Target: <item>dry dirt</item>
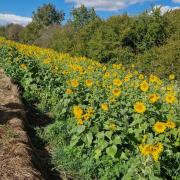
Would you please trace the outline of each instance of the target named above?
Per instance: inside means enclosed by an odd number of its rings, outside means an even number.
[[[16,86],[12,84],[11,80],[5,76],[2,70],[0,70],[0,180],[35,180],[44,179],[41,173],[35,167],[32,160],[34,158],[34,152],[33,152],[30,140],[25,130],[26,117],[24,109],[19,97],[18,90]]]

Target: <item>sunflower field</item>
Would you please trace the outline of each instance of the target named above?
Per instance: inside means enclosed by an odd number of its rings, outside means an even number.
[[[180,118],[179,93],[179,89],[175,74],[171,74],[166,79],[162,80],[154,74],[148,76],[139,72],[133,64],[129,68],[121,64],[104,65],[84,57],[72,57],[67,54],[61,54],[49,49],[44,49],[34,46],[17,43],[0,38],[0,65],[5,71],[22,89],[23,93],[23,98],[30,102],[35,102],[40,110],[45,113],[49,113],[53,120],[51,124],[46,127],[36,130],[39,134],[47,143],[51,147],[52,155],[52,160],[58,170],[63,172],[67,172],[77,179],[94,179],[109,180],[122,179],[126,180],[133,179],[180,179],[180,170],[179,163],[180,155],[179,122]]]

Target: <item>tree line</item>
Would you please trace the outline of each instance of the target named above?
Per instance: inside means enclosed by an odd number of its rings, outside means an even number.
[[[170,73],[175,73],[179,74],[180,68],[180,9],[179,9],[162,14],[161,8],[154,8],[150,11],[146,11],[136,16],[130,16],[127,14],[113,16],[105,20],[99,17],[93,8],[89,9],[83,5],[82,6],[71,10],[71,18],[64,23],[63,22],[65,18],[65,14],[62,10],[58,10],[53,4],[44,4],[33,13],[32,22],[25,27],[15,24],[10,24],[6,26],[0,27],[0,35],[12,40],[24,43],[37,45],[41,47],[56,49],[56,51],[68,53],[75,56],[85,56],[103,63],[122,63],[126,65],[134,63],[138,65],[141,69],[143,71],[147,73],[155,73],[162,76],[167,75]]]

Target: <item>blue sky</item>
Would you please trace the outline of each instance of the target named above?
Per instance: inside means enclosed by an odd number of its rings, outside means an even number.
[[[11,21],[25,25],[32,19],[24,17],[31,17],[33,11],[34,11],[40,6],[44,3],[53,3],[58,9],[62,9],[66,14],[66,19],[70,18],[69,17],[70,11],[73,7],[76,7],[83,3],[84,4],[88,7],[93,7],[95,8],[98,15],[104,18],[106,18],[112,15],[122,14],[122,13],[126,12],[130,15],[134,15],[138,14],[142,12],[146,9],[148,9],[153,5],[161,5],[165,7],[165,9],[171,9],[175,7],[177,8],[180,7],[180,0],[48,0],[50,1],[44,0],[0,0],[0,24],[5,24],[11,22]]]

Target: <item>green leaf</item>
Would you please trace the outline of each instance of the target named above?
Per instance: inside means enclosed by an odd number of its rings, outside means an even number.
[[[78,134],[80,134],[85,130],[85,126],[83,125],[79,125],[76,130]]]
[[[115,145],[113,145],[111,146],[106,149],[106,153],[113,158],[114,158],[115,154],[116,156],[117,150],[117,146]]]
[[[100,149],[102,150],[108,146],[108,144],[104,139],[101,139],[98,143],[99,150]]]
[[[86,135],[88,143],[88,145],[91,145],[93,138],[93,136],[91,132],[90,132],[87,134]]]
[[[72,147],[76,145],[78,142],[80,138],[79,136],[74,135],[71,140],[70,144]]]
[[[124,152],[122,152],[121,155],[120,159],[124,160],[128,160],[128,158]]]
[[[105,136],[109,138],[110,140],[112,136],[112,132],[110,131],[106,131],[105,134]]]
[[[113,143],[116,144],[121,144],[122,143],[121,140],[120,136],[116,135],[113,140]]]
[[[104,139],[104,132],[98,132],[96,136],[97,136],[98,139]]]
[[[99,159],[99,158],[101,155],[102,154],[100,149],[96,149],[95,152],[95,156],[94,157],[95,159]]]

